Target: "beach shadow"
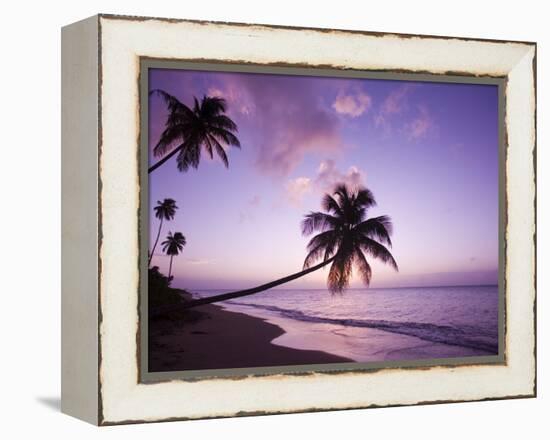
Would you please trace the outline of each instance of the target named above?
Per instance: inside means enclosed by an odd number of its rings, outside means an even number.
[[[60,412],[61,410],[61,401],[60,397],[55,396],[57,397],[38,397],[37,396],[36,401],[49,409],[56,412]]]

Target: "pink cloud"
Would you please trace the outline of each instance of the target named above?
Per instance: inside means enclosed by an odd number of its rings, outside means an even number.
[[[289,180],[285,186],[286,195],[288,200],[295,206],[302,206],[303,198],[312,193],[323,194],[328,192],[332,192],[337,184],[343,183],[353,188],[359,186],[365,186],[365,175],[357,166],[350,166],[346,172],[339,171],[332,159],[326,159],[321,162],[319,166],[315,177],[311,178],[304,176]]]
[[[404,84],[391,92],[383,102],[374,120],[376,125],[381,127],[387,133],[392,132],[398,123],[398,130],[404,132],[409,140],[417,140],[423,138],[435,129],[435,124],[427,107],[423,105],[419,105],[415,108],[410,108],[409,101],[409,95],[416,85],[412,84]],[[403,122],[405,116],[409,121]],[[397,114],[401,116],[397,120]]]
[[[225,99],[230,106],[236,108],[237,111],[243,115],[249,115],[255,110],[253,102],[243,92],[241,88],[230,82],[228,82],[222,87],[218,87],[214,86],[209,88],[207,92],[209,96],[217,96]]]
[[[337,115],[328,108],[320,99],[324,85],[310,78],[305,78],[289,82],[283,77],[252,75],[246,75],[219,77],[209,86],[209,93],[223,97],[229,102],[228,111],[242,130],[251,136],[245,148],[254,148],[256,152],[256,165],[262,173],[267,173],[277,176],[286,176],[300,163],[307,154],[320,154],[339,150],[343,144]]]
[[[181,101],[190,105],[194,96],[201,97],[197,91],[202,91],[206,95],[223,97],[228,102],[227,113],[237,124],[243,149],[253,152],[255,165],[259,172],[277,177],[286,177],[309,155],[323,156],[336,153],[346,146],[340,129],[341,118],[325,100],[327,89],[336,91],[342,88],[342,83],[322,78],[302,77],[294,77],[292,81],[288,81],[288,77],[257,74],[235,74],[211,72],[192,73],[188,75],[166,72],[165,82]],[[163,125],[150,130],[151,144],[158,139]],[[158,105],[159,115],[165,114],[165,104],[155,96],[152,104]],[[358,101],[358,106],[367,106],[365,97]],[[159,116],[158,120],[164,121],[164,117]]]
[[[361,92],[355,95],[349,94],[339,93],[332,105],[333,108],[337,113],[349,116],[355,118],[366,112],[372,106],[372,100],[370,96],[365,93]]]
[[[387,130],[391,130],[391,125],[390,120],[392,116],[402,113],[407,108],[407,97],[414,86],[410,84],[404,84],[391,92],[385,99],[380,107],[379,111],[375,118],[375,122],[376,126],[381,126]]]
[[[404,109],[405,103],[406,98],[412,87],[409,83],[401,86],[389,94],[383,103],[381,109],[382,113],[387,114],[392,114],[399,113]]]
[[[358,167],[352,166],[344,173],[339,170],[332,159],[326,159],[320,163],[317,175],[314,182],[315,187],[321,192],[331,192],[337,184],[343,183],[349,186],[354,187],[365,185],[365,175]]]
[[[418,107],[419,112],[418,116],[410,122],[405,125],[405,130],[410,140],[416,140],[425,137],[434,126],[434,124],[430,114],[427,108],[423,106]]]
[[[310,178],[304,177],[298,177],[298,178],[289,180],[285,186],[286,194],[288,201],[292,204],[296,206],[301,206],[303,199],[307,194],[311,192],[312,188],[312,182]]]

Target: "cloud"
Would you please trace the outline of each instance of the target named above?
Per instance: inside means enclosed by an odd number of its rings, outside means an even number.
[[[243,149],[253,157],[253,164],[260,173],[285,179],[309,155],[324,156],[338,152],[346,146],[341,130],[342,118],[331,106],[333,97],[350,83],[339,79],[314,77],[218,72],[174,71],[161,69],[153,72],[150,80],[151,88],[161,88],[176,96],[187,105],[191,105],[194,97],[200,98],[204,95],[221,96],[228,102],[227,113],[236,123],[239,129],[238,134]],[[157,141],[164,126],[167,105],[155,96],[152,100],[154,115],[150,137],[151,144]],[[360,107],[366,105],[365,98],[356,101]],[[359,89],[352,93],[356,100]]]
[[[355,95],[339,93],[332,105],[332,107],[337,113],[349,116],[355,118],[361,115],[371,107],[372,103],[371,97],[365,93],[361,92]]]
[[[409,84],[404,84],[399,87],[395,90],[390,93],[384,101],[381,108],[381,112],[385,114],[392,114],[399,113],[403,110],[406,103],[406,97],[413,87]]]
[[[378,112],[374,119],[376,126],[381,126],[387,131],[391,130],[391,126],[390,119],[394,116],[403,112],[407,107],[407,98],[414,85],[409,84],[403,84],[389,93],[382,103]]]
[[[220,87],[213,86],[207,89],[207,94],[210,96],[217,96],[225,99],[229,105],[237,110],[241,114],[247,116],[251,114],[255,109],[253,102],[243,93],[242,89],[229,82]]]
[[[304,176],[289,180],[285,186],[286,195],[291,204],[295,206],[301,206],[304,198],[309,194],[314,193],[323,194],[327,192],[332,192],[337,184],[343,183],[353,188],[365,185],[365,175],[357,166],[350,166],[346,172],[342,172],[336,167],[335,163],[331,158],[321,161],[314,179]]]
[[[428,109],[425,105],[420,104],[415,107],[409,106],[409,96],[412,90],[417,86],[413,84],[403,84],[388,94],[377,113],[374,120],[377,127],[381,127],[386,133],[391,133],[396,125],[398,125],[398,130],[405,133],[409,140],[417,140],[423,138],[436,128],[434,121]]]
[[[365,178],[364,174],[358,167],[354,166],[349,167],[346,173],[344,173],[337,169],[335,162],[331,159],[326,159],[321,162],[318,169],[317,175],[314,182],[315,187],[321,192],[333,191],[335,186],[338,184],[343,183],[351,187],[364,186],[365,182]]]
[[[285,187],[287,198],[293,206],[301,206],[303,199],[307,194],[311,192],[312,188],[312,180],[307,177],[298,177],[298,178],[289,180]]]
[[[434,126],[434,124],[430,114],[427,108],[423,106],[418,107],[419,112],[418,116],[410,122],[405,125],[405,130],[408,136],[409,140],[416,140],[425,137]]]
[[[239,132],[248,134],[243,148],[255,149],[255,164],[260,172],[278,176],[287,176],[303,159],[309,153],[320,154],[338,151],[344,144],[340,131],[340,122],[338,117],[321,98],[326,88],[326,80],[308,77],[290,77],[253,74],[247,75],[227,75],[217,76],[214,81],[210,81],[209,93],[224,97],[229,104],[228,111],[239,127]]]

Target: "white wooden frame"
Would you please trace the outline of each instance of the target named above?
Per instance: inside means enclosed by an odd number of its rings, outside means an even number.
[[[336,409],[535,396],[536,390],[535,322],[535,130],[535,45],[530,43],[319,30],[99,15],[63,28],[62,36],[63,56],[63,234],[62,411],[93,423],[101,425],[138,422]],[[350,69],[495,76],[506,78],[506,265],[506,361],[504,365],[448,366],[329,374],[289,375],[185,381],[143,384],[138,381],[138,299],[139,117],[139,88],[140,57],[264,64],[281,63],[304,66],[326,66]]]

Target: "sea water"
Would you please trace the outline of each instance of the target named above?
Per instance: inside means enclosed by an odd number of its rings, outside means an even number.
[[[494,355],[498,354],[499,303],[498,286],[455,286],[451,287],[431,287],[350,289],[341,294],[333,295],[326,290],[275,289],[225,302],[217,303],[227,309],[258,317],[281,327],[286,333],[272,342],[279,345],[302,349],[323,350],[361,362],[394,359],[408,359]],[[198,296],[204,297],[218,294],[222,291],[197,291]]]

